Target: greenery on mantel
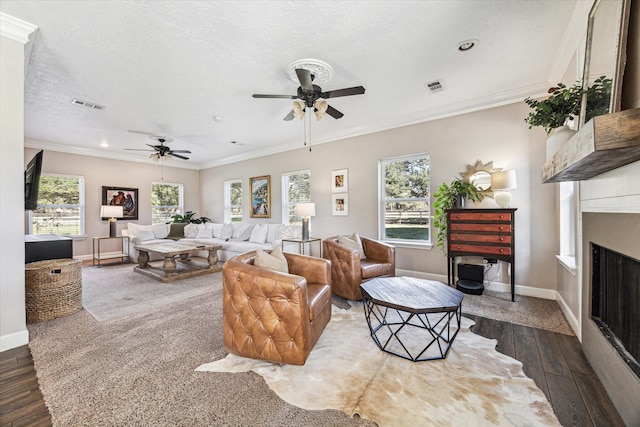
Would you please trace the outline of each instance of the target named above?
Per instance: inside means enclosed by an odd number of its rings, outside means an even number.
[[[434,195],[434,200],[433,204],[434,210],[434,219],[433,224],[436,230],[437,244],[446,255],[446,249],[444,244],[447,234],[447,209],[452,209],[460,198],[476,202],[480,201],[483,197],[482,191],[476,187],[473,183],[462,179],[457,179],[448,184],[443,182]]]
[[[586,93],[587,102],[585,122],[596,116],[609,113],[609,108],[611,96],[612,80],[602,75],[589,87],[585,90],[577,83],[570,87],[560,83],[548,90],[551,95],[546,99],[538,101],[529,97],[525,99],[525,103],[534,110],[525,118],[525,122],[529,124],[529,128],[541,125],[548,135],[552,130],[565,124],[567,118],[577,117],[580,112],[581,102],[583,93]]]
[[[194,218],[195,212],[191,211],[187,211],[184,215],[178,214],[171,215],[172,223],[183,223],[187,224],[191,223],[196,224],[204,224],[207,222],[211,222],[211,220],[207,217]]]

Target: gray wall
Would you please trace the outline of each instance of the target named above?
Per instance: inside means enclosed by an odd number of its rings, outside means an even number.
[[[518,208],[516,215],[516,284],[532,288],[526,292],[536,294],[536,289],[555,290],[556,284],[555,242],[556,238],[555,226],[556,222],[554,187],[540,183],[540,168],[544,162],[546,134],[540,129],[529,130],[524,121],[529,109],[523,102],[323,144],[314,144],[311,152],[301,144],[300,149],[265,157],[212,168],[201,171],[201,206],[204,214],[220,222],[223,218],[223,181],[234,179],[243,179],[245,216],[247,222],[265,222],[263,219],[250,219],[248,213],[248,178],[254,176],[271,175],[272,215],[268,222],[281,222],[281,173],[306,169],[311,171],[312,201],[316,203],[316,216],[311,219],[312,235],[323,238],[338,233],[351,233],[356,231],[365,236],[378,237],[378,160],[396,156],[428,152],[431,156],[432,194],[442,182],[450,182],[476,160],[493,161],[495,167],[517,170],[518,189],[512,191],[512,206]],[[440,250],[435,247],[429,250],[402,248],[397,249],[397,269],[442,275],[446,275],[446,259]],[[331,170],[348,168],[349,178],[349,215],[344,217],[331,215]],[[491,198],[482,202],[481,207],[497,207]],[[543,293],[537,294],[553,298],[555,293]],[[509,268],[504,264],[503,273]]]

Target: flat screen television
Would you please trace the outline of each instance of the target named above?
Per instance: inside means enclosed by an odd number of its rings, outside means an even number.
[[[25,171],[25,185],[24,189],[25,193],[25,210],[35,210],[37,207],[38,195],[41,172],[42,168],[43,150],[39,151],[28,164]]]

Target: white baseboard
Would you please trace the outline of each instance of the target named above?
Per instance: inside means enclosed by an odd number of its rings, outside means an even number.
[[[515,289],[515,294],[540,298],[545,299],[556,300],[557,293],[556,290],[550,289],[545,289],[526,286],[516,284]],[[409,270],[396,269],[396,276],[407,276],[425,279],[428,280],[435,280],[446,283],[448,279],[446,275],[428,273]],[[489,289],[499,292],[510,292],[511,286],[509,283],[495,282],[491,282]]]
[[[562,297],[560,293],[557,293],[556,299],[564,315],[577,337],[580,342],[582,342],[581,335],[581,327],[579,322],[574,313],[572,312],[567,304]]]
[[[13,333],[0,336],[0,352],[1,352],[15,348],[25,345],[29,343],[29,332],[25,328],[25,330]]]

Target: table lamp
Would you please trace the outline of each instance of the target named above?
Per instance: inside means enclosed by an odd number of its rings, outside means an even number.
[[[500,171],[492,173],[491,178],[491,189],[495,192],[494,199],[500,208],[508,208],[512,198],[511,194],[503,190],[516,189],[517,187],[516,174],[515,170],[509,170],[507,171]]]
[[[103,205],[101,208],[101,218],[109,217],[109,237],[116,237],[117,233],[116,218],[122,218],[124,215],[122,206]]]
[[[296,215],[302,217],[302,240],[309,240],[309,217],[315,216],[315,203],[297,203],[296,206]]]

